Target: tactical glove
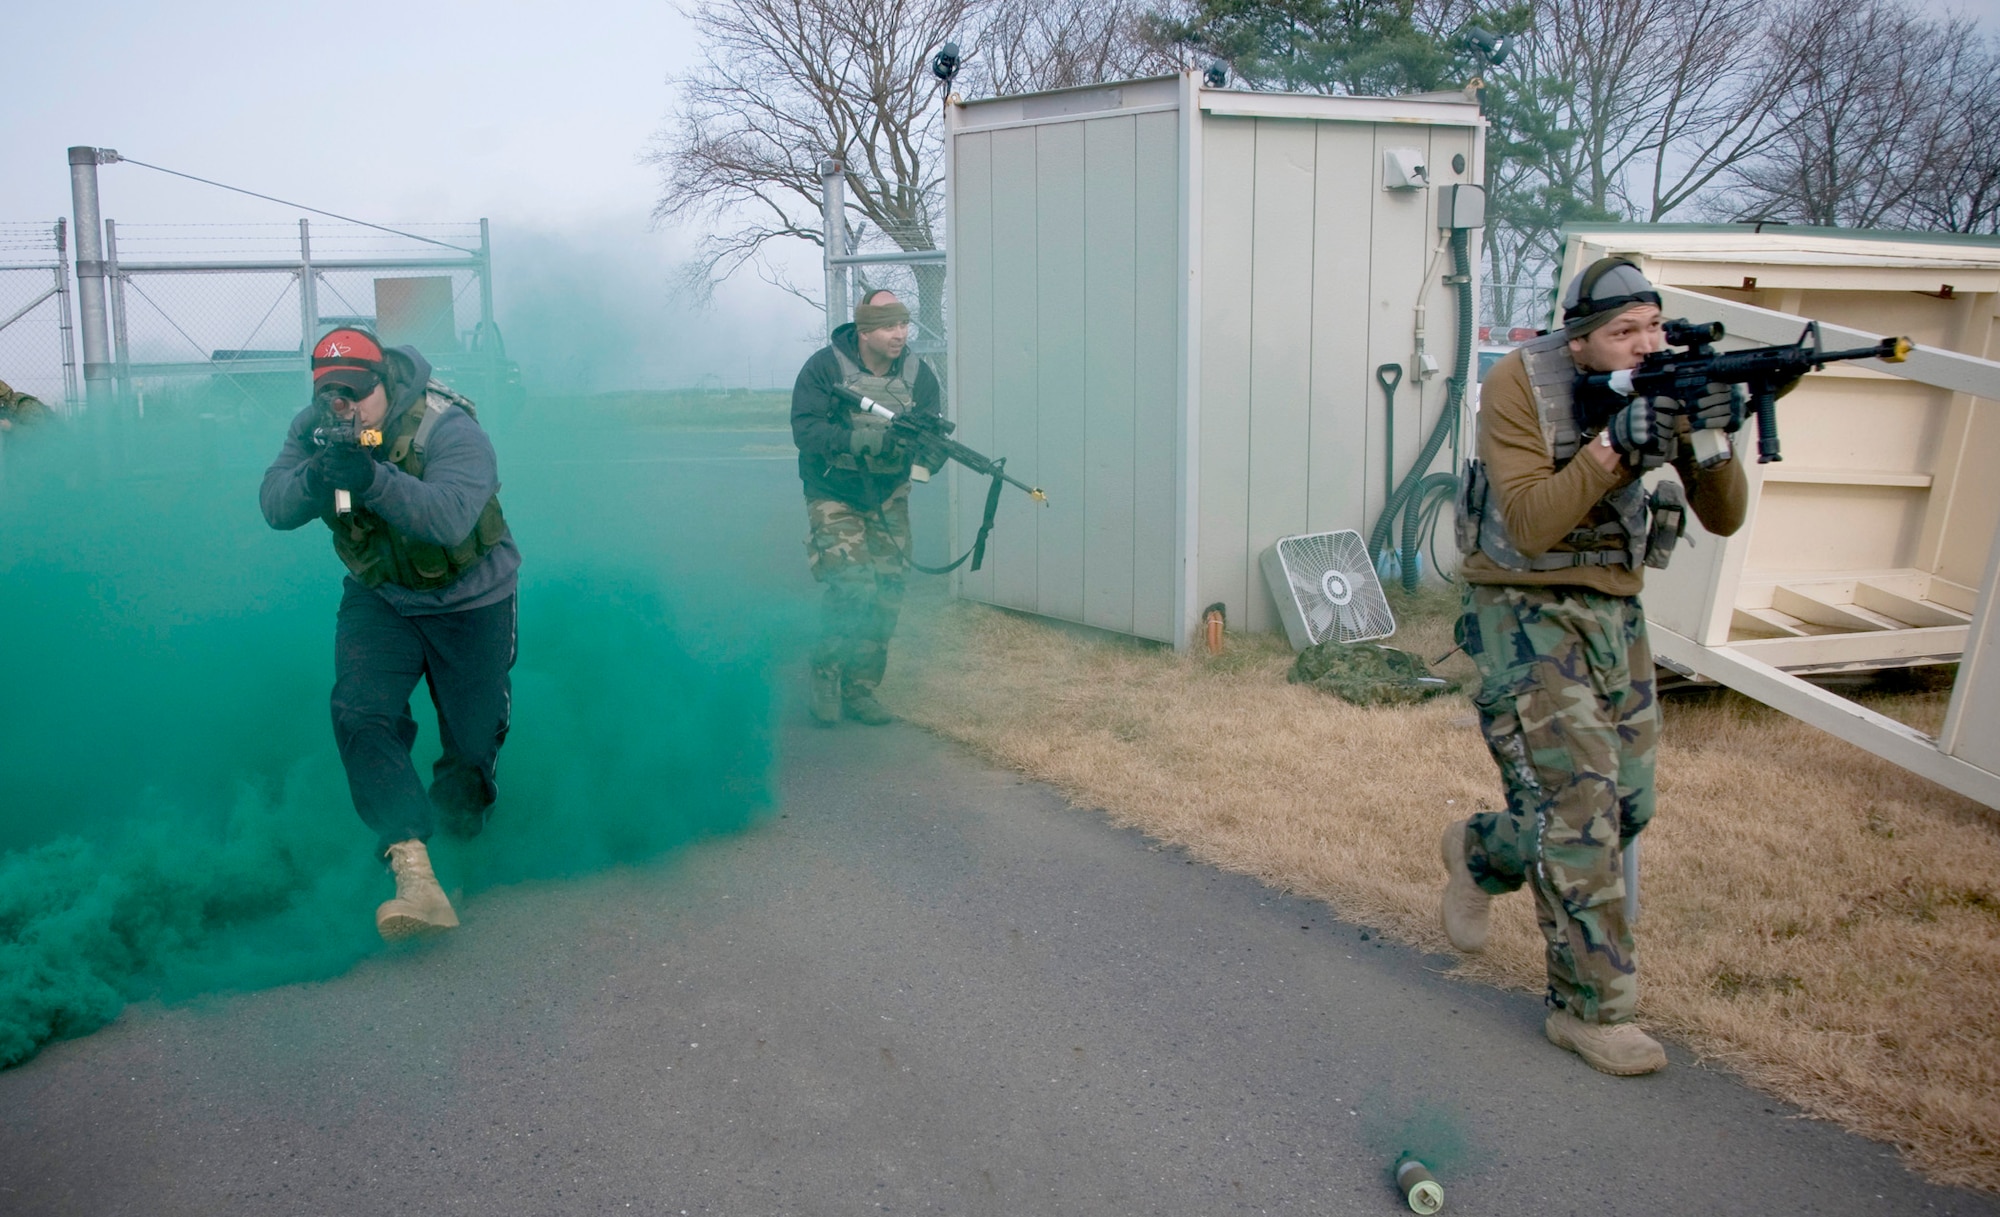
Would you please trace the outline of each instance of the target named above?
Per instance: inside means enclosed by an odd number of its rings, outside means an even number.
[[[322,469],[318,454],[316,453],[302,465],[303,484],[308,499],[319,502],[330,498],[334,488]]]
[[[890,454],[895,446],[895,441],[889,430],[889,421],[872,414],[858,414],[852,419],[849,440],[849,452],[858,457]]]
[[[1694,430],[1720,430],[1732,434],[1741,428],[1747,413],[1748,395],[1741,384],[1710,383],[1702,397],[1698,399],[1689,420]]]
[[[362,492],[372,487],[378,466],[370,452],[358,445],[334,444],[321,451],[314,459],[322,476],[333,487],[351,492]]]
[[[1641,395],[1633,398],[1620,410],[1612,416],[1606,428],[1612,447],[1629,463],[1637,464],[1641,454],[1656,446],[1662,436],[1664,420],[1652,397]]]

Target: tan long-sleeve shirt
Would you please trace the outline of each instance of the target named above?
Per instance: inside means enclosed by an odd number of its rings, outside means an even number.
[[[1623,465],[1608,471],[1581,453],[1558,470],[1547,445],[1521,354],[1517,349],[1494,366],[1482,386],[1477,435],[1477,455],[1485,464],[1506,528],[1517,549],[1526,557],[1571,550],[1562,540],[1576,528],[1612,522],[1616,514],[1602,501],[1606,495],[1633,480],[1635,473]],[[1464,557],[1459,571],[1468,582],[1478,584],[1569,585],[1618,596],[1635,596],[1643,589],[1643,571],[1617,566],[1580,566],[1548,571],[1516,571],[1502,567],[1481,551]],[[1674,466],[1688,492],[1690,506],[1705,529],[1725,537],[1740,529],[1748,506],[1748,487],[1740,462],[1735,459],[1703,472],[1685,454]]]

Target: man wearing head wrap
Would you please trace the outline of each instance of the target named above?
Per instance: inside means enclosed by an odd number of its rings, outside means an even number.
[[[1660,296],[1632,262],[1607,257],[1571,281],[1563,300],[1564,327],[1503,357],[1481,387],[1477,448],[1460,500],[1459,533],[1465,593],[1457,637],[1482,674],[1475,700],[1486,741],[1500,771],[1506,806],[1448,826],[1441,846],[1448,880],[1440,911],[1449,939],[1462,951],[1483,949],[1492,897],[1529,886],[1547,943],[1547,1037],[1602,1071],[1623,1075],[1650,1073],[1666,1065],[1664,1049],[1632,1021],[1638,996],[1634,942],[1623,908],[1622,853],[1654,814],[1654,754],[1660,727],[1653,666],[1639,597],[1645,565],[1662,566],[1687,505],[1711,533],[1728,536],[1744,523],[1748,485],[1733,453],[1707,468],[1697,466],[1676,431],[1691,424],[1735,431],[1741,409],[1672,410],[1674,403],[1635,397],[1605,419],[1578,420],[1572,393],[1578,373],[1630,369],[1664,346]],[[1679,476],[1650,491],[1639,475],[1664,463]],[[1729,397],[1729,386],[1712,386],[1700,405]]]
[[[791,415],[810,528],[807,550],[812,575],[823,587],[820,634],[811,658],[811,710],[818,723],[831,726],[845,717],[872,726],[892,721],[875,697],[900,609],[911,544],[908,504],[913,468],[924,479],[937,470],[914,464],[883,418],[856,412],[832,393],[845,385],[897,413],[911,410],[939,413],[941,392],[935,374],[907,348],[911,332],[910,312],[891,292],[877,291],[855,306],[854,321],[836,328],[830,344],[810,357],[795,380]]]
[[[432,869],[426,843],[438,827],[457,837],[477,835],[497,798],[494,767],[511,718],[510,670],[515,658],[518,551],[500,510],[496,456],[470,402],[431,378],[431,366],[414,347],[384,348],[366,331],[344,328],[329,331],[312,350],[314,401],[294,418],[281,450],[262,480],[261,505],[270,527],[287,531],[321,519],[347,572],[336,624],[332,723],[354,804],[395,877],[397,895],[377,908],[377,931],[391,940],[456,927],[458,920]],[[429,683],[443,749],[427,789],[410,761],[417,730],[408,701],[420,678]]]

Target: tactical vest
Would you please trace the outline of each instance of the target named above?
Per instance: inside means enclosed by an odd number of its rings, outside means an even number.
[[[1579,526],[1561,540],[1567,548],[1529,557],[1521,553],[1507,531],[1497,494],[1480,460],[1469,461],[1458,494],[1456,529],[1460,554],[1482,552],[1505,570],[1544,572],[1587,566],[1665,567],[1685,525],[1686,505],[1678,482],[1664,480],[1650,493],[1637,479],[1608,493],[1600,502],[1611,509],[1614,518],[1596,526]],[[1564,333],[1560,329],[1531,341],[1520,349],[1544,439],[1558,471],[1577,455],[1586,441],[1577,420],[1573,396],[1576,371]]]
[[[909,355],[902,360],[901,369],[887,376],[875,376],[835,345],[832,349],[840,367],[844,385],[898,413],[914,408],[914,376],[910,374],[915,355]],[[840,453],[826,458],[830,469],[865,472],[872,475],[902,477],[909,476],[912,460],[910,454],[900,451],[892,455],[882,453],[859,458],[850,453]]]
[[[433,591],[448,586],[508,535],[497,492],[484,506],[470,535],[451,548],[411,538],[357,503],[349,515],[328,517],[335,549],[354,577],[371,589],[385,582],[420,591]],[[425,445],[438,423],[454,407],[477,419],[472,402],[434,380],[427,383],[424,402],[405,411],[383,442],[388,445],[388,462],[414,477],[423,476]]]

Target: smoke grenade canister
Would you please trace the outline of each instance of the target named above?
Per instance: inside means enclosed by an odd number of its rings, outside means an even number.
[[[1422,1163],[1411,1156],[1405,1155],[1397,1161],[1394,1174],[1397,1188],[1413,1212],[1424,1215],[1437,1214],[1443,1206],[1444,1197],[1442,1188]]]

